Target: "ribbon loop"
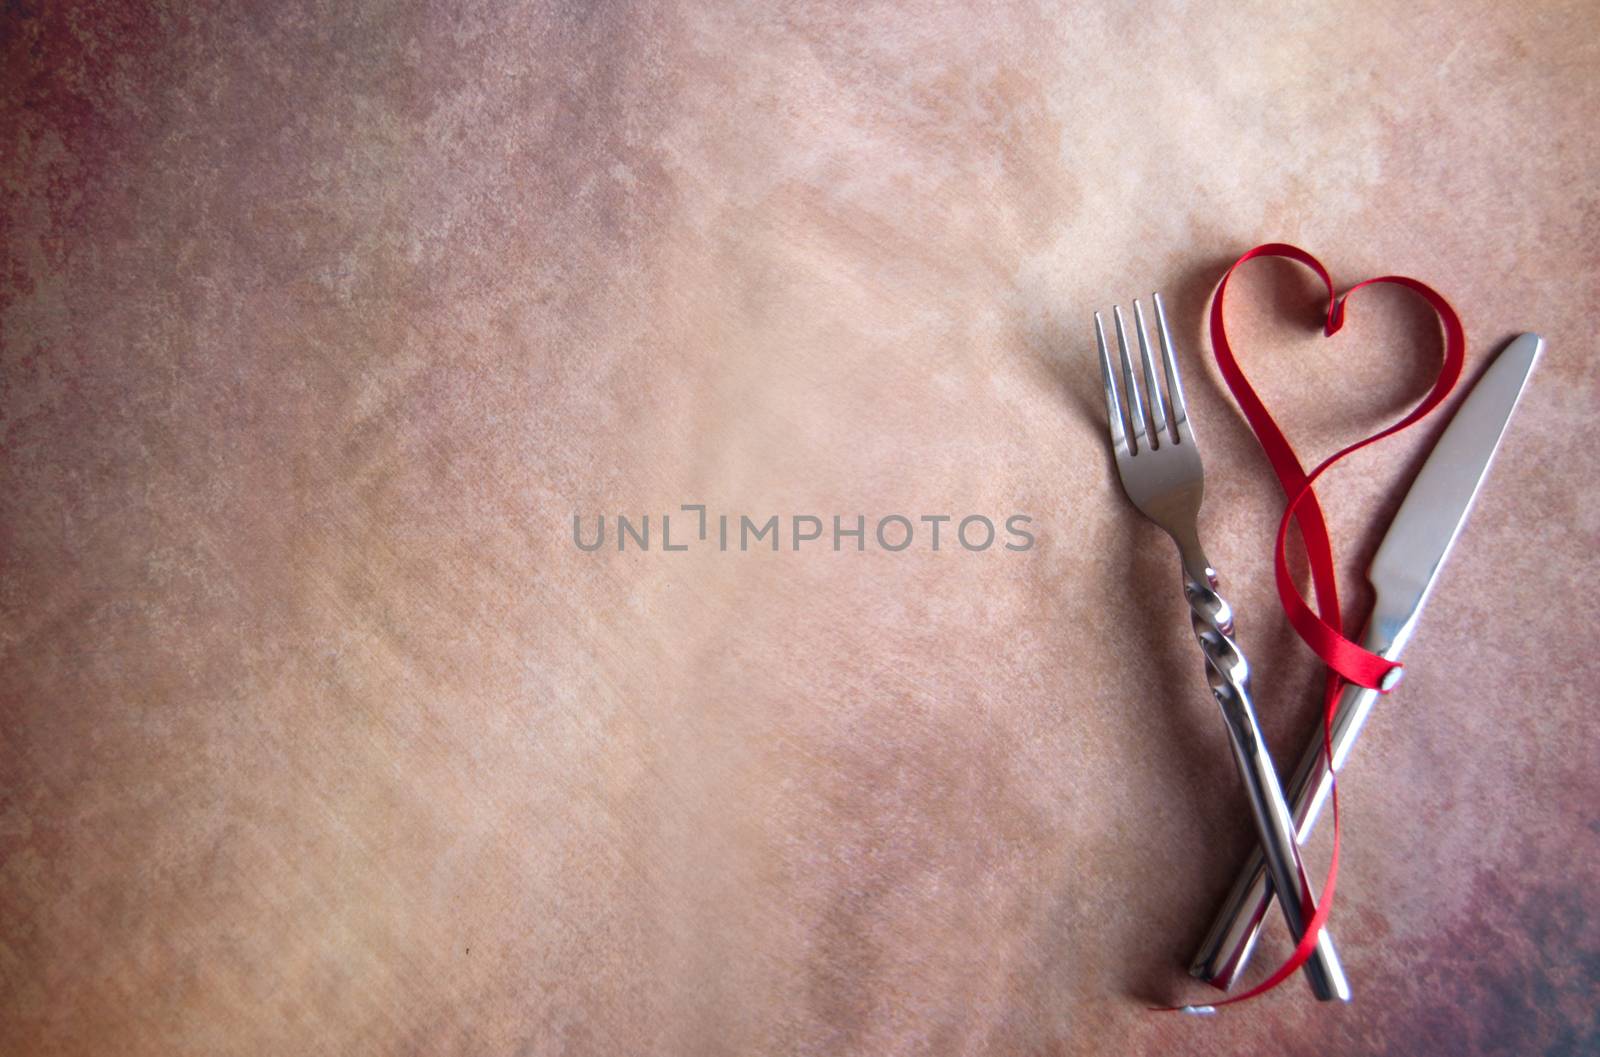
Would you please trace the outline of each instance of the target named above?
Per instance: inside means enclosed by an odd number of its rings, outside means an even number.
[[[1442,296],[1421,281],[1401,276],[1384,276],[1361,282],[1339,297],[1327,270],[1309,253],[1287,244],[1275,243],[1254,248],[1235,261],[1221,280],[1211,306],[1210,329],[1214,355],[1224,379],[1268,459],[1287,499],[1274,550],[1274,569],[1280,600],[1296,633],[1331,669],[1352,683],[1382,691],[1395,683],[1398,665],[1366,650],[1343,633],[1332,551],[1324,514],[1312,484],[1325,472],[1348,455],[1409,427],[1431,412],[1446,398],[1459,379],[1465,359],[1465,334],[1456,312]],[[1324,335],[1332,336],[1344,326],[1349,298],[1365,287],[1378,284],[1398,285],[1419,294],[1438,316],[1445,336],[1442,366],[1428,395],[1403,419],[1334,453],[1308,474],[1288,440],[1240,368],[1225,330],[1224,307],[1228,281],[1243,263],[1264,256],[1284,257],[1310,267],[1322,281],[1330,299]],[[1314,612],[1295,585],[1287,561],[1289,523],[1299,526],[1311,572],[1317,607]]]
[[[1402,666],[1370,652],[1344,634],[1331,541],[1314,483],[1329,469],[1350,454],[1404,430],[1434,411],[1450,393],[1462,374],[1466,344],[1462,323],[1452,306],[1430,286],[1408,277],[1391,275],[1365,280],[1337,297],[1331,276],[1319,261],[1304,250],[1282,243],[1269,243],[1251,249],[1230,266],[1219,283],[1211,305],[1209,327],[1214,356],[1224,380],[1271,465],[1287,500],[1274,544],[1274,572],[1280,602],[1293,629],[1329,668],[1323,703],[1323,749],[1332,770],[1331,726],[1345,681],[1387,693],[1398,681]],[[1349,298],[1368,285],[1395,284],[1422,296],[1439,318],[1445,342],[1440,370],[1428,394],[1401,420],[1334,453],[1307,473],[1288,440],[1240,368],[1225,330],[1224,305],[1229,280],[1242,265],[1255,258],[1272,256],[1294,260],[1315,272],[1328,292],[1328,309],[1322,333],[1330,338],[1344,326]],[[1262,983],[1241,995],[1212,1004],[1217,1007],[1244,1001],[1273,989],[1306,962],[1328,917],[1336,887],[1340,845],[1337,781],[1332,784],[1333,841],[1328,872],[1318,901],[1291,957]],[[1298,525],[1312,577],[1315,611],[1306,601],[1294,580],[1287,560],[1289,524]]]

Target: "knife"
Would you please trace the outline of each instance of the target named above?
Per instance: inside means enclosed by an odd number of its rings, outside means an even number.
[[[1413,635],[1419,616],[1462,529],[1533,368],[1546,344],[1540,336],[1527,332],[1512,341],[1480,379],[1437,442],[1397,512],[1367,572],[1377,598],[1362,642],[1367,650],[1395,661]],[[1249,960],[1274,895],[1258,848],[1243,868],[1192,964],[1191,974],[1225,991],[1232,987]],[[1380,692],[1348,684],[1338,702],[1331,727],[1332,768],[1330,772],[1320,727],[1311,740],[1286,791],[1292,803],[1296,840],[1303,845],[1309,838],[1332,787],[1333,774],[1341,770]]]

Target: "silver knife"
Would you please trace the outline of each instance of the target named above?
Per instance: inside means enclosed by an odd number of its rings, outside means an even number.
[[[1396,514],[1367,572],[1377,596],[1363,642],[1366,649],[1392,661],[1398,658],[1414,632],[1417,620],[1461,531],[1532,370],[1546,344],[1537,334],[1522,334],[1503,350],[1473,389],[1433,449]],[[1258,848],[1238,877],[1191,966],[1191,974],[1224,990],[1231,988],[1249,960],[1274,894]],[[1379,692],[1347,685],[1338,703],[1331,729],[1332,774],[1329,770],[1320,727],[1312,739],[1286,792],[1292,803],[1296,838],[1302,845],[1308,840],[1332,786],[1332,775],[1342,769]]]

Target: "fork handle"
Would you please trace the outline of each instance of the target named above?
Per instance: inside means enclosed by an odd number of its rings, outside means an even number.
[[[1250,958],[1260,930],[1275,897],[1258,847],[1253,849],[1191,966],[1191,974],[1225,990],[1231,989]],[[1379,695],[1377,691],[1350,684],[1345,687],[1338,702],[1329,733],[1332,769],[1325,751],[1322,726],[1319,722],[1285,791],[1291,803],[1299,844],[1307,843],[1333,787],[1333,774],[1341,770]],[[1387,659],[1396,661],[1411,637],[1414,620],[1378,615],[1387,613],[1380,596],[1363,641],[1364,648]]]
[[[1291,812],[1282,790],[1250,699],[1250,668],[1235,640],[1232,609],[1219,594],[1214,570],[1196,548],[1184,548],[1184,591],[1189,604],[1193,630],[1204,656],[1209,685],[1225,720],[1235,761],[1246,790],[1269,875],[1277,892],[1297,895],[1277,900],[1290,931],[1298,942],[1317,899],[1300,857]],[[1349,1001],[1350,989],[1328,931],[1324,927],[1303,969],[1315,998],[1322,1001]]]

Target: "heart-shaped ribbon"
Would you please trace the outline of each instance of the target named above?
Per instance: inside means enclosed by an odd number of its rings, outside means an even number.
[[[1317,479],[1346,456],[1410,427],[1438,408],[1460,379],[1465,357],[1465,336],[1458,314],[1442,296],[1419,280],[1393,275],[1364,280],[1338,296],[1329,273],[1315,257],[1297,247],[1273,242],[1249,250],[1229,268],[1217,288],[1210,311],[1210,334],[1215,358],[1224,379],[1268,459],[1287,499],[1274,546],[1275,582],[1284,611],[1299,636],[1329,667],[1323,710],[1323,743],[1332,771],[1331,724],[1345,681],[1387,693],[1397,682],[1402,667],[1367,650],[1344,634],[1332,550],[1323,511],[1313,488]],[[1329,306],[1323,335],[1332,336],[1343,327],[1348,299],[1363,287],[1379,284],[1399,285],[1421,296],[1438,316],[1445,337],[1442,364],[1430,391],[1414,409],[1397,422],[1334,453],[1308,473],[1282,431],[1240,368],[1226,333],[1223,307],[1229,280],[1243,264],[1258,257],[1283,257],[1307,266],[1317,274],[1327,290]],[[1295,972],[1309,958],[1332,905],[1338,870],[1340,832],[1337,784],[1332,784],[1333,841],[1328,872],[1317,905],[1305,908],[1307,928],[1289,959],[1257,987],[1213,1006],[1242,1002],[1272,989]],[[1313,581],[1316,609],[1310,608],[1294,581],[1286,558],[1290,522],[1298,523]]]

